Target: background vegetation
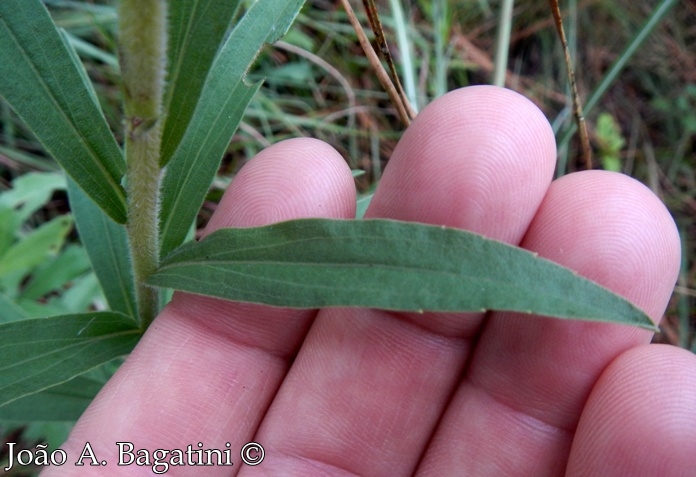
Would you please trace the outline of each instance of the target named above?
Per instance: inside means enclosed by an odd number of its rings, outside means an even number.
[[[355,179],[360,191],[368,194],[378,179],[403,129],[362,53],[338,0],[310,0],[285,41],[265,50],[250,76],[267,80],[253,100],[225,158],[198,219],[205,224],[229,181],[244,162],[265,146],[289,137],[310,136],[326,140],[341,152],[353,169],[365,172]],[[696,5],[692,2],[678,2],[628,63],[587,117],[597,167],[621,171],[646,183],[667,205],[679,226],[683,243],[683,264],[680,278],[657,340],[696,351],[694,300],[696,293],[696,172]],[[40,316],[103,308],[104,299],[70,220],[64,181],[56,166],[6,104],[0,101],[0,323],[18,313]],[[501,2],[490,0],[381,0],[377,5],[406,89],[419,108],[448,90],[474,84],[491,83]],[[582,168],[576,142],[562,143],[572,119],[563,58],[547,0],[527,0],[514,7],[505,85],[531,98],[549,118],[559,139],[559,175]],[[650,0],[571,0],[561,3],[570,42],[576,58],[576,75],[582,98],[588,98],[661,2]],[[81,56],[117,140],[122,142],[121,101],[117,58],[115,0],[45,0],[59,26],[64,28]],[[41,439],[59,444],[72,423],[31,424],[0,422],[0,433],[7,442],[23,441],[29,446]],[[86,376],[86,387],[100,384],[110,372],[102,370]]]

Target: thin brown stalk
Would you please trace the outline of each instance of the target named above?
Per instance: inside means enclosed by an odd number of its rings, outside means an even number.
[[[349,0],[340,0],[345,10],[349,20],[355,31],[362,48],[380,83],[387,93],[396,110],[399,117],[405,126],[409,125],[411,120],[402,100],[389,75],[382,65],[367,36],[348,1]]]
[[[416,113],[409,101],[400,81],[384,32],[374,0],[363,0],[363,4],[365,8],[371,28],[374,34],[380,51],[386,62],[402,102],[411,120],[415,119]]]
[[[573,104],[574,113],[579,133],[582,153],[586,168],[591,170],[592,166],[592,159],[589,138],[581,103],[577,89],[573,67],[568,44],[563,26],[561,12],[558,4],[558,0],[549,0],[557,31],[563,47],[568,79],[570,86]]]

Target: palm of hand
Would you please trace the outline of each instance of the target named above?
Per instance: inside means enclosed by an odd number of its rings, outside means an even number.
[[[237,458],[233,467],[171,467],[169,475],[223,475],[251,470],[268,475],[563,475],[671,475],[693,467],[696,451],[696,411],[687,403],[696,401],[696,368],[692,355],[673,348],[643,345],[651,341],[649,332],[628,327],[504,314],[405,314],[363,309],[292,310],[226,302],[178,293],[78,424],[64,449],[82,449],[88,440],[101,460],[117,461],[115,441],[127,440],[139,448],[180,449],[202,441],[206,448],[237,449],[252,439],[265,446],[265,460],[257,467],[243,467]],[[367,215],[460,227],[525,247],[573,269],[629,298],[656,320],[663,313],[679,268],[679,238],[667,210],[645,187],[623,176],[595,171],[573,174],[551,184],[556,154],[553,135],[545,118],[532,104],[510,91],[480,86],[449,93],[422,112],[397,147]],[[272,146],[244,167],[227,193],[206,231],[225,226],[255,226],[299,217],[354,217],[355,195],[351,174],[341,157],[330,147],[315,140],[297,139]],[[691,426],[665,427],[665,415],[680,414]],[[136,468],[109,466],[93,471],[128,476]],[[74,475],[83,475],[89,469],[77,468]],[[659,405],[645,396],[659,396]]]

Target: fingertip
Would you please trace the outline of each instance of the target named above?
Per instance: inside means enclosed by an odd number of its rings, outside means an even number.
[[[541,111],[526,98],[510,90],[488,86],[475,86],[453,91],[437,99],[422,111],[405,133],[390,160],[366,216],[391,218],[463,228],[508,242],[517,242],[528,226],[552,178],[556,158],[555,141],[551,127]]]
[[[589,398],[579,423],[569,461],[567,475],[638,476],[664,476],[681,475],[693,471],[696,458],[696,355],[686,350],[666,345],[645,345],[624,352],[604,371]]]
[[[243,166],[228,188],[205,229],[205,234],[224,227],[259,227],[282,221],[306,218],[325,218],[346,219],[355,217],[356,193],[352,174],[345,160],[333,147],[322,141],[309,138],[295,138],[279,142],[263,150]],[[201,316],[205,316],[208,328],[214,328],[244,341],[258,343],[283,356],[295,350],[299,343],[290,337],[300,337],[306,330],[297,323],[307,323],[308,310],[269,308],[260,304],[234,302],[177,291],[165,311],[172,329],[172,315],[182,319],[187,330],[192,322],[198,324]],[[250,328],[245,321],[230,318],[265,314],[267,319]],[[244,326],[242,331],[236,326]]]
[[[323,141],[309,138],[294,138],[277,143],[263,150],[253,159],[243,166],[226,192],[205,230],[206,234],[220,227],[254,227],[285,220],[313,217],[324,218],[351,218],[355,216],[355,186],[350,169],[343,157],[332,147]]]
[[[607,171],[593,170],[570,174],[553,182],[521,245],[538,252],[546,258],[560,263],[597,282],[630,300],[648,313],[656,323],[660,321],[676,281],[680,265],[681,250],[679,234],[671,214],[657,196],[640,182],[626,175]]]

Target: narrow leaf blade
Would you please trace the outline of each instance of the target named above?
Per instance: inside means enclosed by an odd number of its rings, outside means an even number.
[[[125,195],[119,182],[126,168],[121,152],[98,106],[93,100],[89,89],[85,87],[84,78],[45,8],[39,0],[2,0],[0,7],[0,93],[37,137],[44,147],[89,196],[117,222],[124,223],[126,218]]]
[[[122,313],[133,318],[137,317],[137,308],[134,294],[135,286],[131,266],[130,253],[125,226],[115,223],[78,188],[73,181],[68,181],[68,191],[70,203],[80,238],[86,250],[95,273],[101,285],[102,289],[111,309]]]
[[[67,381],[114,358],[129,353],[137,342],[141,334],[134,321],[122,314],[113,312],[96,312],[17,321],[0,325],[0,353],[3,357],[0,367],[0,405]]]
[[[305,0],[257,0],[249,9],[236,26],[221,48],[212,65],[190,124],[170,162],[163,182],[161,210],[161,254],[164,256],[184,241],[186,235],[198,212],[230,140],[259,85],[249,86],[244,81],[246,72],[255,59],[263,45],[277,40],[286,32]]]
[[[160,268],[149,280],[150,284],[233,300],[262,303],[277,306],[308,308],[331,306],[351,306],[410,311],[469,311],[506,310],[550,316],[631,324],[654,330],[654,325],[643,312],[623,298],[567,269],[524,250],[462,230],[387,220],[346,221],[321,219],[303,219],[258,228],[218,230],[200,242],[185,244],[165,259]]]
[[[168,83],[164,108],[166,116],[162,139],[160,164],[164,166],[172,156],[185,132],[199,99],[202,88],[216,52],[239,6],[239,0],[216,2],[201,0],[181,0],[170,4],[169,14]]]

